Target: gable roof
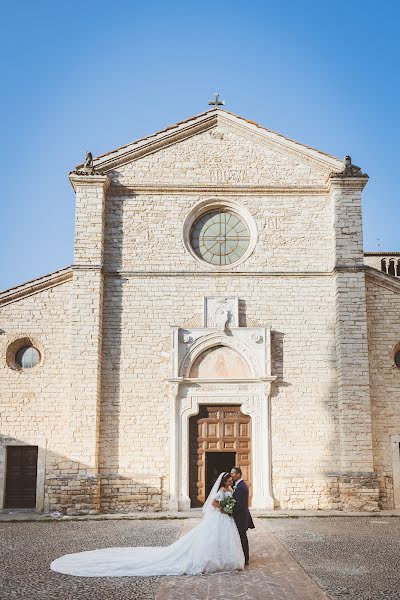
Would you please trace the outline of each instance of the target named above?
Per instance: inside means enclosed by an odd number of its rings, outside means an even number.
[[[230,124],[259,136],[260,140],[264,139],[273,145],[285,147],[289,150],[309,159],[314,159],[324,170],[343,171],[343,161],[331,155],[313,148],[272,131],[254,122],[222,109],[218,108],[213,108],[200,114],[179,122],[153,134],[142,138],[96,157],[93,162],[95,171],[104,172],[185,139],[213,128],[220,123]],[[84,168],[82,163],[76,166],[77,170]]]
[[[0,307],[9,303],[39,292],[48,288],[57,286],[71,280],[73,276],[72,267],[70,266],[28,281],[0,292]]]
[[[383,272],[375,268],[365,264],[364,269],[368,279],[378,286],[387,288],[397,293],[400,293],[400,279],[389,274]]]

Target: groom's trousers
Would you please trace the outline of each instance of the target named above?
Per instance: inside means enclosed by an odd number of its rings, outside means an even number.
[[[244,555],[245,558],[245,562],[248,563],[249,561],[249,545],[247,535],[247,533],[245,529],[238,528],[238,530]]]

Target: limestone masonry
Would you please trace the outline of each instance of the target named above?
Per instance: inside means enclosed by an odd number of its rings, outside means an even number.
[[[400,506],[400,253],[369,253],[364,260],[362,241],[361,195],[368,178],[358,167],[293,141],[219,108],[214,109],[81,165],[69,176],[76,195],[75,246],[74,265],[0,293],[0,510],[33,506],[38,510],[74,513],[145,510],[180,510],[201,504],[213,473],[228,459],[240,463],[251,486],[253,508],[377,510]],[[192,234],[195,223],[203,233],[198,247]],[[37,364],[25,362],[38,355]]]

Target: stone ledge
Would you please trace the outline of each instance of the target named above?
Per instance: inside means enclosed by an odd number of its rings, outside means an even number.
[[[192,509],[188,511],[176,512],[145,512],[119,513],[108,513],[65,515],[57,513],[37,513],[33,511],[11,510],[6,510],[0,511],[0,522],[26,522],[37,521],[42,522],[65,521],[81,521],[92,520],[96,521],[107,520],[181,520],[197,518],[201,518],[202,514],[201,509]],[[373,513],[366,511],[312,510],[275,510],[273,511],[251,510],[253,517],[265,519],[294,518],[308,518],[315,517],[320,518],[347,517],[351,518],[356,517],[368,517],[372,519],[384,517],[400,517],[400,509],[393,509],[389,510],[383,510]]]

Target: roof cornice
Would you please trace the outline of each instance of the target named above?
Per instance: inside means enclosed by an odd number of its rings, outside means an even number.
[[[216,126],[218,118],[216,114],[212,114],[192,123],[188,123],[184,126],[179,124],[152,135],[138,140],[128,145],[94,159],[94,169],[106,172],[126,163],[165,148],[203,132],[207,131]]]
[[[104,174],[94,172],[88,173],[70,172],[69,178],[75,192],[77,191],[78,187],[93,187],[97,186],[102,188],[106,191],[110,185],[110,181],[108,176]]]
[[[57,286],[71,280],[73,276],[72,267],[70,266],[65,268],[26,282],[19,285],[0,292],[0,306],[2,306],[39,292],[45,289]]]
[[[218,122],[222,122],[244,132],[256,135],[261,141],[263,139],[278,148],[293,152],[307,160],[311,159],[319,163],[320,167],[327,171],[327,175],[333,170],[339,172],[343,169],[343,162],[338,158],[293,140],[270,130],[254,122],[219,108],[214,108],[168,127],[158,132],[140,139],[107,153],[94,158],[93,162],[94,170],[104,173],[130,161],[135,160],[210,129],[216,126]],[[77,170],[81,169],[84,165],[78,165]]]
[[[364,256],[400,256],[400,251],[396,251],[392,252],[388,251],[387,252],[381,251],[377,252],[364,252]]]
[[[147,194],[155,195],[176,194],[194,194],[205,193],[231,196],[240,195],[277,195],[324,196],[328,196],[328,187],[314,186],[282,186],[242,184],[228,184],[221,183],[217,184],[151,184],[115,185],[110,187],[109,194],[117,196],[121,195],[125,197],[130,195]]]
[[[400,293],[400,278],[396,278],[392,276],[370,266],[366,266],[364,267],[366,275],[372,282],[381,287],[383,287],[395,292]]]

